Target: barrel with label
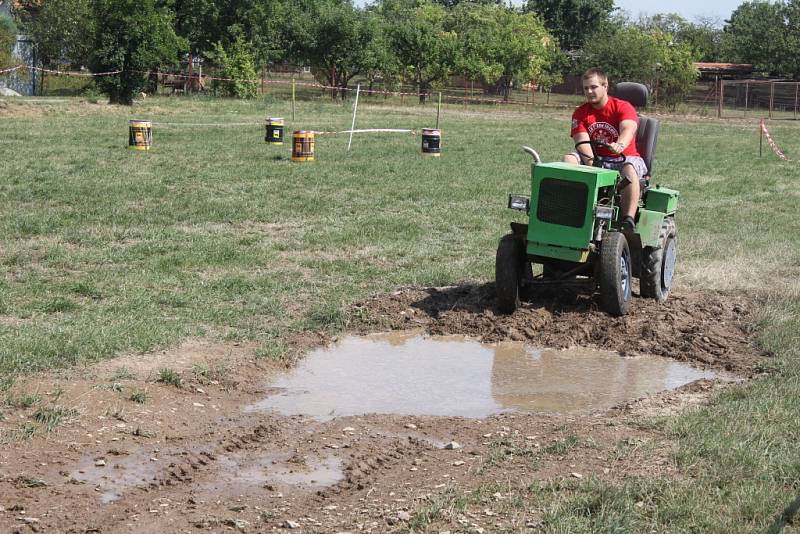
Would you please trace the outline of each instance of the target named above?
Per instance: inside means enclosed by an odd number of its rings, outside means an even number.
[[[268,118],[266,121],[266,125],[265,142],[270,144],[279,145],[283,145],[284,133],[284,118]]]
[[[152,125],[150,121],[140,120],[129,120],[129,148],[137,150],[149,150],[152,144]]]
[[[293,140],[292,161],[313,161],[315,144],[313,131],[293,131]]]
[[[438,157],[441,153],[441,131],[438,129],[424,128],[422,131],[422,155],[427,156]]]

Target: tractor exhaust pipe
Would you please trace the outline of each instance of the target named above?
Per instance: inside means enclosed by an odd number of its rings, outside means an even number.
[[[538,153],[532,148],[528,146],[522,146],[522,149],[532,157],[535,163],[535,164],[539,164],[542,161]]]

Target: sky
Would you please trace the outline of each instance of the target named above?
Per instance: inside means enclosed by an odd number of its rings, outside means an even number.
[[[635,19],[640,14],[652,15],[658,13],[675,12],[691,22],[699,16],[717,18],[722,22],[730,17],[731,13],[745,0],[672,0],[668,2],[656,0],[615,0],[615,5],[625,11]]]

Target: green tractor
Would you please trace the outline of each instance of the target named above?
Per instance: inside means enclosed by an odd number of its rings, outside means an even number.
[[[631,300],[633,278],[639,278],[640,296],[664,301],[671,290],[677,252],[677,227],[675,219],[679,195],[678,191],[657,185],[644,188],[637,213],[635,230],[629,230],[621,224],[618,188],[621,178],[619,171],[602,168],[609,159],[595,155],[595,166],[575,165],[564,163],[542,163],[536,151],[528,147],[522,148],[533,157],[530,197],[509,194],[508,207],[528,213],[528,224],[511,222],[512,232],[501,239],[496,254],[496,287],[498,308],[503,313],[513,313],[523,300],[544,286],[582,286],[591,291],[599,290],[602,306],[611,315],[620,316],[626,314]],[[637,131],[637,147],[651,174],[659,123],[655,119],[640,116]],[[618,84],[614,95],[630,102],[637,108],[646,106],[648,92],[644,85],[626,82]],[[541,264],[541,272],[534,276],[533,264]],[[602,144],[592,142],[592,150]]]

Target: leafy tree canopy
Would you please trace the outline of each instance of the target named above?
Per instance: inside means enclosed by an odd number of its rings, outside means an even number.
[[[584,50],[583,67],[598,66],[606,72],[613,83],[621,81],[634,81],[646,84],[659,95],[662,101],[674,107],[690,89],[699,74],[693,64],[696,59],[694,48],[685,43],[676,43],[671,35],[658,29],[647,31],[634,24],[621,24],[616,30],[603,34],[603,38],[590,39]]]
[[[453,10],[449,28],[457,34],[458,44],[455,65],[456,71],[472,79],[478,79],[491,85],[499,81],[507,98],[513,79],[526,83],[541,76],[552,59],[552,52],[556,47],[555,41],[547,31],[540,16],[534,13],[520,13],[497,5],[462,4]]]
[[[82,66],[88,63],[94,28],[91,6],[89,0],[49,0],[42,3],[35,13],[22,10],[20,16],[24,30],[34,40],[39,61],[46,67],[55,67],[59,64],[66,64]]]
[[[179,52],[187,48],[187,41],[174,33],[172,13],[164,9],[157,9],[154,0],[93,0],[93,10],[97,27],[104,30],[96,32],[90,65],[93,72],[123,71],[118,75],[98,77],[97,84],[109,97],[112,103],[131,104],[134,96],[146,85],[146,71],[175,63]]]
[[[458,45],[456,34],[446,28],[447,11],[443,7],[428,0],[385,0],[380,7],[380,13],[385,17],[388,26],[389,42],[396,55],[400,66],[414,82],[420,93],[425,93],[431,89],[433,85],[445,81],[448,75],[453,71]],[[425,97],[421,95],[420,100],[424,101]]]
[[[726,22],[722,42],[723,53],[731,62],[751,63],[756,71],[771,76],[800,77],[800,62],[797,51],[800,44],[800,0],[791,0],[787,2],[769,2],[757,0],[743,2],[732,14],[730,20]]]
[[[568,51],[581,48],[589,36],[595,33],[600,26],[607,20],[615,8],[613,0],[527,0],[523,11],[539,13],[543,17],[545,25],[558,41],[561,48]]]

